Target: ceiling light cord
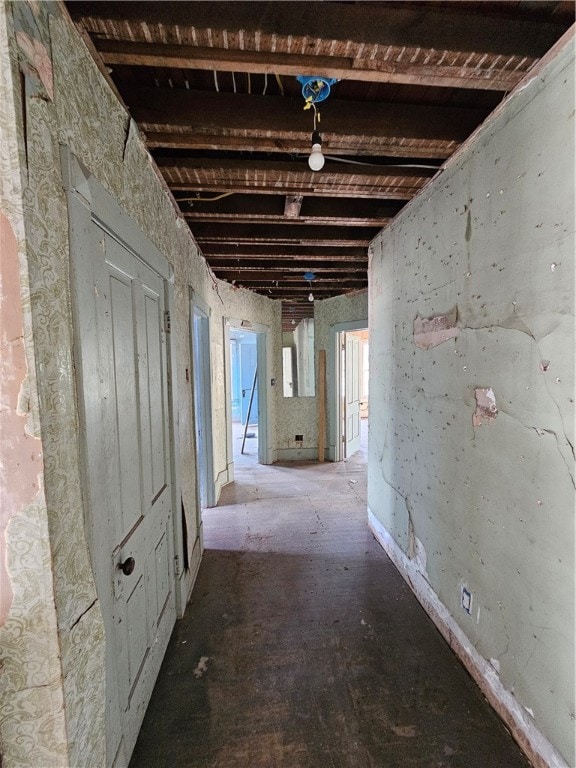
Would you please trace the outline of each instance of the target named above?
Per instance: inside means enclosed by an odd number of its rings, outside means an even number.
[[[393,164],[388,164],[374,163],[354,160],[352,159],[348,159],[336,156],[324,155],[325,158],[338,162],[346,164],[351,164],[374,167],[387,168],[412,168],[432,170],[437,170],[435,171],[443,170],[443,164],[439,166],[428,164],[419,164],[413,163],[409,164],[405,163]]]
[[[217,201],[226,197],[236,194],[235,192],[226,192],[211,198],[204,198],[199,196],[182,198],[177,198],[175,202],[212,202]]]

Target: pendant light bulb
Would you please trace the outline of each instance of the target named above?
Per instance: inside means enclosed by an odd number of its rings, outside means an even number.
[[[315,301],[314,300],[314,297],[312,292],[310,292],[308,296],[308,300],[311,302]]]
[[[322,154],[321,147],[322,142],[320,133],[318,131],[314,131],[312,135],[312,146],[311,153],[308,159],[309,168],[314,171],[318,171],[323,168],[325,161],[324,155]]]

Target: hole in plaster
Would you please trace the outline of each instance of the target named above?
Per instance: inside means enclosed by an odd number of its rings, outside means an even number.
[[[473,426],[475,427],[492,422],[496,419],[498,412],[495,400],[495,394],[492,388],[475,388],[476,409],[473,415]]]

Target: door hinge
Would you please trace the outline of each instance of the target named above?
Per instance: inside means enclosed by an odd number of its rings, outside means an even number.
[[[171,317],[170,312],[171,311],[167,310],[164,313],[164,331],[167,335],[171,333]]]
[[[180,566],[180,558],[178,554],[175,554],[174,558],[175,572],[176,577],[178,577],[181,575]]]

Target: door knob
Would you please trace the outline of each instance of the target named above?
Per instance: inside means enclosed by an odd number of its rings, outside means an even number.
[[[134,570],[135,566],[135,559],[132,557],[128,557],[125,561],[119,564],[118,567],[125,575],[131,575]]]

